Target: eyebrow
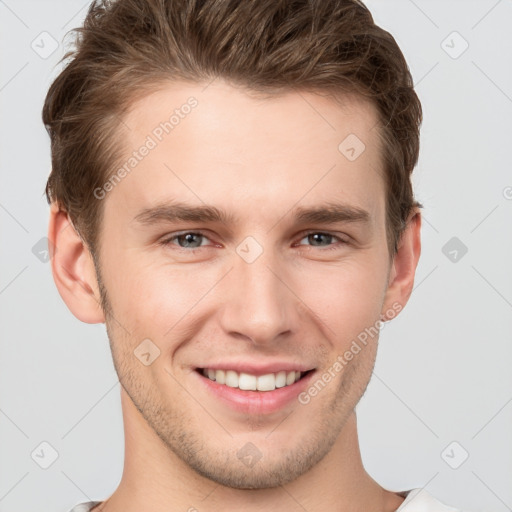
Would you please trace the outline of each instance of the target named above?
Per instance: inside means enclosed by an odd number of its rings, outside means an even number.
[[[235,224],[239,218],[233,214],[210,205],[196,206],[180,202],[171,202],[154,206],[143,210],[135,216],[134,220],[143,225],[150,225],[162,222],[215,222],[227,224]],[[370,213],[362,208],[346,204],[329,202],[317,206],[307,207],[298,207],[290,211],[296,223],[329,224],[344,222],[368,224],[371,220]]]

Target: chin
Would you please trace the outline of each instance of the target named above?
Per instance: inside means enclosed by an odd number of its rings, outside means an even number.
[[[224,457],[206,456],[204,452],[196,453],[184,460],[192,469],[202,476],[223,486],[235,489],[252,489],[250,490],[276,488],[292,482],[313,468],[329,451],[335,439],[335,435],[332,438],[308,435],[306,441],[302,441],[294,447],[282,447],[280,453],[275,451],[261,452],[252,443],[248,442],[237,452]],[[250,455],[245,456],[243,450]]]

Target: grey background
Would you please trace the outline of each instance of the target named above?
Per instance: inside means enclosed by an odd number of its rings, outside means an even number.
[[[390,491],[424,487],[442,501],[472,511],[512,511],[512,264],[512,56],[512,1],[372,0],[367,2],[377,22],[394,35],[409,62],[425,113],[420,160],[413,178],[417,197],[424,204],[423,247],[413,294],[405,310],[382,330],[375,374],[358,408],[361,449],[366,470]],[[48,262],[41,261],[49,209],[42,192],[50,167],[49,140],[39,117],[46,90],[61,67],[55,65],[65,51],[61,41],[66,31],[82,23],[89,1],[0,1],[0,52],[1,163],[0,218],[2,238],[0,285],[1,344],[0,377],[0,511],[67,511],[78,502],[109,497],[119,482],[122,471],[124,445],[118,381],[113,366],[104,325],[81,324],[67,309],[54,286]],[[52,462],[52,449],[58,457],[46,470],[40,466]],[[52,37],[59,45],[50,56]]]

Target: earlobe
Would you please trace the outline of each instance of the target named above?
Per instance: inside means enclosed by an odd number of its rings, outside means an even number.
[[[396,315],[396,310],[400,311],[404,308],[410,297],[414,284],[415,274],[421,251],[421,214],[418,208],[412,213],[407,222],[407,226],[402,235],[397,253],[395,254],[390,272],[389,279],[381,316],[383,321],[389,320]],[[386,313],[393,309],[392,317],[390,318]]]
[[[77,233],[66,212],[59,209],[58,204],[52,203],[50,210],[50,217],[48,231],[48,239],[55,249],[51,262],[54,280],[60,295],[74,316],[85,323],[104,323],[105,319],[101,306],[99,290],[93,260],[89,250]]]

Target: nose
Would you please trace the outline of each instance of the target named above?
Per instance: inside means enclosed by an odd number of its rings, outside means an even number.
[[[233,268],[222,282],[220,293],[223,298],[220,316],[221,327],[227,335],[248,341],[255,345],[273,345],[278,342],[280,338],[296,331],[299,319],[298,306],[301,300],[294,295],[292,279],[290,272],[286,270],[285,262],[278,259],[271,250],[264,250],[262,254],[254,261],[247,260],[235,253],[233,261]]]

